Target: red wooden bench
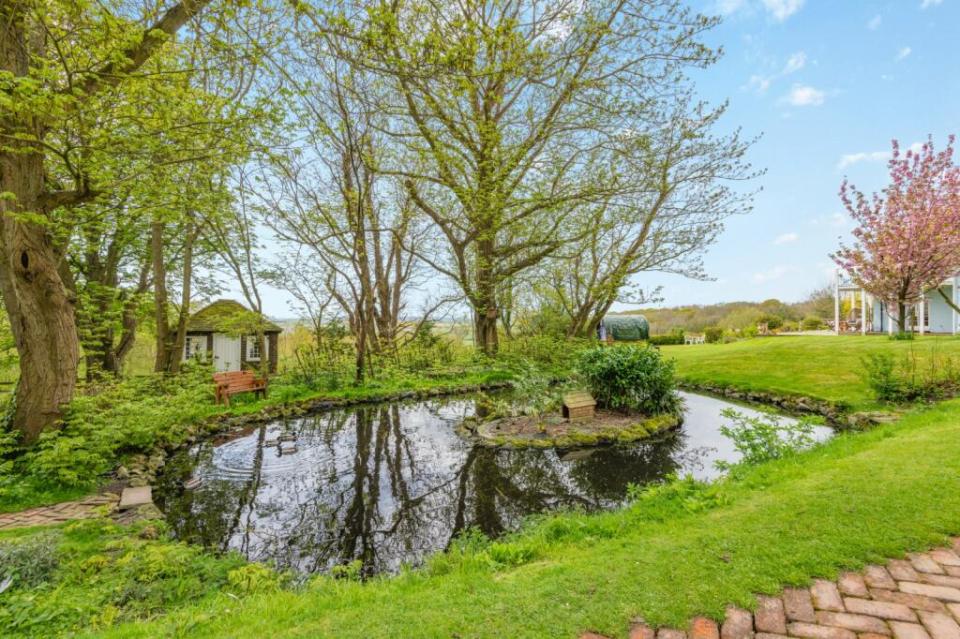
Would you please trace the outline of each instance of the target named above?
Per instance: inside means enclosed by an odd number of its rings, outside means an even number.
[[[267,380],[256,377],[252,371],[245,370],[243,371],[235,371],[215,373],[213,377],[215,384],[215,399],[217,404],[223,403],[230,406],[230,395],[247,392],[252,392],[256,395],[267,397]]]

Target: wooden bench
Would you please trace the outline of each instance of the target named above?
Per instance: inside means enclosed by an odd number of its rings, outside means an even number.
[[[230,396],[238,393],[251,392],[265,398],[267,394],[267,380],[256,377],[252,371],[246,370],[242,371],[235,371],[215,373],[213,377],[215,385],[215,401],[230,406]]]

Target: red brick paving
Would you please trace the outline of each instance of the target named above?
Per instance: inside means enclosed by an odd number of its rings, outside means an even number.
[[[787,588],[778,596],[758,596],[755,612],[728,606],[724,619],[720,623],[705,617],[696,617],[687,629],[653,628],[637,622],[630,628],[630,639],[960,639],[960,537],[952,542],[952,548],[940,548],[924,553],[911,553],[904,559],[890,560],[886,566],[870,565],[861,572],[843,572],[836,581],[816,579],[809,588]],[[585,632],[579,639],[609,639],[594,632]]]
[[[5,530],[24,527],[56,524],[71,520],[88,518],[100,516],[104,508],[111,511],[119,500],[119,496],[111,493],[105,493],[101,495],[94,495],[80,500],[60,503],[49,506],[35,508],[13,513],[0,513],[0,530]]]

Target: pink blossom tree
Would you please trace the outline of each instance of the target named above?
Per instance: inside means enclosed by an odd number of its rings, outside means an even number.
[[[902,154],[898,141],[892,141],[893,152],[889,162],[890,184],[880,192],[868,197],[844,179],[839,196],[857,226],[853,232],[853,246],[843,246],[831,257],[862,288],[897,310],[897,324],[900,332],[906,332],[907,305],[919,302],[925,290],[937,289],[949,305],[956,306],[940,287],[941,283],[960,269],[960,168],[953,161],[954,136],[950,136],[946,149],[936,152],[931,138],[916,151],[909,150]]]

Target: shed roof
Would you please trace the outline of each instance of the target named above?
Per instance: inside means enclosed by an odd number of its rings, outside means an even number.
[[[235,333],[253,331],[257,326],[258,322],[263,322],[262,327],[263,333],[282,333],[282,328],[261,315],[247,308],[235,300],[225,299],[220,299],[199,310],[188,319],[187,332],[222,332]]]

